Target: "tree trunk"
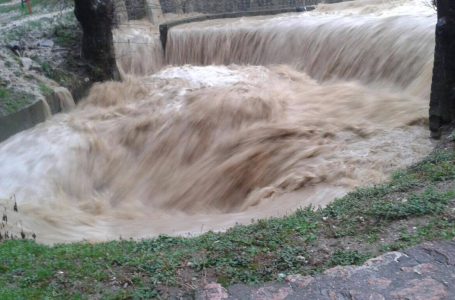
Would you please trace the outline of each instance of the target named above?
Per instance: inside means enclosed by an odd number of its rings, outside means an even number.
[[[436,42],[433,75],[430,104],[430,128],[432,137],[439,138],[441,134],[441,125],[455,121],[455,1],[451,0],[437,0],[438,20],[436,27]]]
[[[91,65],[91,71],[94,81],[101,81],[115,79],[119,79],[119,74],[116,66],[112,32],[114,21],[114,5],[112,0],[75,0],[75,14],[82,27],[83,31],[82,51],[84,57]]]

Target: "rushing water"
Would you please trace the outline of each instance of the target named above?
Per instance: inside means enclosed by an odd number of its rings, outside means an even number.
[[[417,1],[393,1],[386,7],[383,1],[354,1],[350,3],[322,6],[312,13],[211,21],[180,26],[171,29],[165,57],[160,45],[156,29],[144,22],[131,24],[115,31],[118,61],[124,81],[97,84],[85,100],[71,113],[57,115],[49,121],[17,135],[0,144],[0,198],[16,197],[20,212],[10,218],[12,226],[36,233],[38,240],[44,242],[115,239],[121,237],[150,237],[161,233],[182,234],[224,229],[237,223],[247,223],[254,219],[287,214],[300,207],[309,205],[322,206],[358,186],[382,181],[394,170],[410,164],[426,155],[431,149],[426,122],[434,43],[434,11]]]

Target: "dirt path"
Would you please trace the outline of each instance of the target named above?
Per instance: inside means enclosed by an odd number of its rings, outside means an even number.
[[[0,28],[0,32],[2,31],[6,31],[14,27],[19,26],[25,23],[38,20],[42,18],[50,18],[55,16],[62,15],[72,10],[72,8],[67,8],[69,9],[58,10],[60,11],[51,12],[43,14],[38,14],[30,16],[14,21],[10,22],[9,24],[5,25]]]
[[[19,4],[22,2],[19,0],[15,0],[13,1],[2,3],[0,3],[0,7],[5,6],[9,6]]]

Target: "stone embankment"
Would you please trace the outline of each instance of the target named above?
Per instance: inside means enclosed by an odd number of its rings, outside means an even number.
[[[244,285],[235,285],[227,289],[216,283],[207,284],[204,289],[198,293],[197,299],[204,300],[238,299],[265,300],[297,299],[340,300],[385,300],[389,299],[400,300],[410,299],[417,300],[430,300],[455,299],[455,241],[448,242],[436,242],[426,243],[402,252],[391,252],[370,260],[360,267],[349,266],[345,267],[336,267],[328,270],[318,276],[301,276],[297,275],[283,276],[283,283],[271,283],[267,285],[258,287],[251,287]]]

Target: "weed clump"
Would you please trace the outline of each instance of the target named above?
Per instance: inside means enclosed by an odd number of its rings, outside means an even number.
[[[0,208],[3,208],[2,216],[0,224],[0,242],[8,240],[16,240],[21,239],[23,240],[32,238],[34,241],[36,238],[36,234],[34,233],[27,234],[23,229],[20,221],[15,222],[14,224],[10,224],[11,222],[11,218],[7,218],[9,214],[18,214],[19,211],[15,195],[14,195],[9,199],[4,202],[6,203],[0,204]],[[19,227],[21,231],[17,232],[17,230]]]

